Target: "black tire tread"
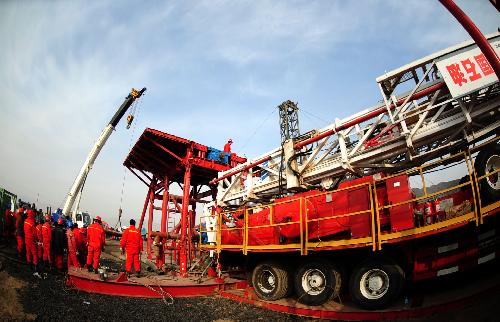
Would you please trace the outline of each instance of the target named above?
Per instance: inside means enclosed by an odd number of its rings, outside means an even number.
[[[315,260],[317,261],[307,262],[302,264],[302,266],[298,268],[294,277],[295,291],[299,302],[308,305],[315,306],[322,305],[333,297],[338,297],[342,286],[342,276],[340,271],[336,265],[322,260]],[[327,274],[329,279],[333,282],[330,287],[323,296],[314,297],[307,294],[302,288],[302,273],[307,269],[314,266],[318,267],[324,267],[324,270],[329,272],[331,275]]]
[[[353,301],[360,307],[364,309],[373,310],[382,309],[388,306],[399,296],[404,285],[404,271],[396,262],[388,258],[381,258],[373,257],[357,265],[352,272],[349,284],[349,290]],[[364,298],[360,291],[358,286],[360,281],[359,279],[367,270],[372,268],[378,268],[384,270],[389,276],[390,280],[390,285],[395,285],[384,297],[375,300],[371,300]]]
[[[272,301],[278,300],[284,297],[289,292],[290,286],[290,276],[287,270],[279,264],[275,262],[269,261],[271,262],[263,262],[257,265],[254,269],[252,273],[252,283],[254,287],[255,292],[258,297],[265,300]],[[256,275],[263,266],[267,266],[271,268],[274,272],[276,276],[276,289],[273,293],[267,294],[261,293],[258,289],[258,283],[256,283]]]
[[[480,177],[486,174],[485,169],[485,164],[490,156],[495,154],[500,156],[500,144],[493,144],[482,150],[477,155],[474,163],[474,167],[477,177]],[[484,182],[485,178],[479,182],[479,188],[482,201],[487,202],[491,202],[496,201],[500,199],[500,191],[496,191],[491,188],[488,184]]]

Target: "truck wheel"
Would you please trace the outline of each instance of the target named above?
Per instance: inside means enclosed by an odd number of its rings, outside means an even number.
[[[288,271],[278,264],[274,262],[264,262],[259,264],[254,268],[252,276],[252,282],[255,292],[259,298],[271,301],[277,300],[282,298],[287,294],[290,287],[290,280]]]
[[[404,282],[404,273],[400,266],[394,262],[387,259],[376,259],[374,258],[362,263],[355,268],[350,279],[350,293],[353,300],[356,304],[362,308],[371,310],[384,308],[390,304],[395,299],[399,296]]]
[[[485,175],[487,173],[492,172],[500,168],[500,145],[495,144],[482,151],[480,151],[475,160],[475,170],[478,177]],[[496,173],[483,179],[479,181],[480,193],[482,200],[487,201],[496,201],[500,199],[500,174]]]
[[[336,266],[324,261],[313,261],[302,264],[296,272],[294,281],[296,294],[300,303],[316,306],[321,305],[329,300],[333,296],[338,296],[341,286],[341,275],[339,270]]]

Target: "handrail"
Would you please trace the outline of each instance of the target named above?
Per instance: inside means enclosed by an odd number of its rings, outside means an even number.
[[[382,244],[391,240],[420,235],[473,221],[478,225],[483,223],[483,211],[479,186],[479,182],[492,175],[499,173],[500,168],[478,177],[473,165],[471,151],[467,150],[456,153],[444,158],[421,165],[398,173],[375,179],[370,182],[366,182],[330,191],[319,192],[305,196],[294,197],[269,204],[218,213],[217,232],[217,245],[203,245],[203,247],[212,249],[216,248],[219,252],[224,249],[240,249],[245,255],[250,250],[265,250],[288,249],[299,250],[304,255],[313,250],[353,246],[371,246],[374,251],[382,249]],[[384,211],[396,207],[425,201],[461,188],[471,186],[472,199],[470,206],[471,210],[456,216],[449,217],[437,222],[396,232],[387,231],[381,227],[381,216]],[[360,189],[361,188],[368,188],[369,203],[367,209],[323,217],[310,218],[310,202],[315,198],[325,195],[331,195]],[[322,240],[310,241],[311,233],[309,229],[312,223],[319,224],[326,221],[366,214],[370,221],[370,231],[369,236],[359,238]],[[423,190],[423,195],[392,204],[380,203],[377,192],[377,185],[404,174],[421,177]],[[430,169],[455,163],[459,165],[465,163],[469,180],[428,194],[426,182],[424,175]],[[292,240],[286,243],[271,243],[263,245],[249,245],[252,231],[256,229],[285,227],[298,224],[299,228],[297,239],[301,239],[299,243]],[[295,220],[288,222],[276,222],[276,207],[292,203],[297,203],[290,211]],[[222,244],[222,231],[242,231],[241,243],[233,244]],[[249,222],[254,210],[267,211],[268,219],[252,227]],[[239,227],[230,227],[224,226],[229,214],[239,221]],[[200,226],[200,244],[201,246],[201,232],[210,232]],[[200,221],[206,216],[200,216]]]

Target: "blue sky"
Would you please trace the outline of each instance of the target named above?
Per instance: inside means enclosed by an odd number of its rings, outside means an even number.
[[[115,224],[124,172],[122,161],[146,126],[221,148],[228,136],[234,139],[234,151],[252,158],[274,148],[279,144],[279,130],[276,106],[287,99],[298,102],[301,109],[300,124],[302,132],[320,127],[369,107],[381,99],[375,80],[377,76],[431,53],[468,39],[468,35],[437,0],[393,1],[176,1],[139,3],[135,1],[0,1],[0,34],[3,41],[0,53],[0,108],[1,150],[0,185],[28,200],[35,201],[38,195],[40,206],[61,207],[65,196],[93,143],[132,87],[149,89],[141,103],[136,125],[127,132],[122,122],[101,153],[87,181],[81,207]],[[457,1],[484,33],[496,32],[500,22],[499,14],[487,0],[475,1]],[[125,219],[139,216],[146,191],[145,185],[127,173],[123,206]]]

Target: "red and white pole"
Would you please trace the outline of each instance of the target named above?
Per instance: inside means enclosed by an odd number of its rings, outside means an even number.
[[[484,54],[490,64],[494,70],[496,75],[500,80],[500,62],[499,58],[489,42],[484,36],[479,29],[467,15],[455,4],[453,0],[439,0],[444,7],[453,15],[469,34]]]
[[[187,239],[186,237],[189,212],[190,190],[191,168],[192,151],[192,147],[188,147],[186,155],[184,162],[185,168],[183,190],[182,206],[181,219],[181,227],[179,245],[180,258],[179,262],[180,268],[180,276],[187,276]]]

